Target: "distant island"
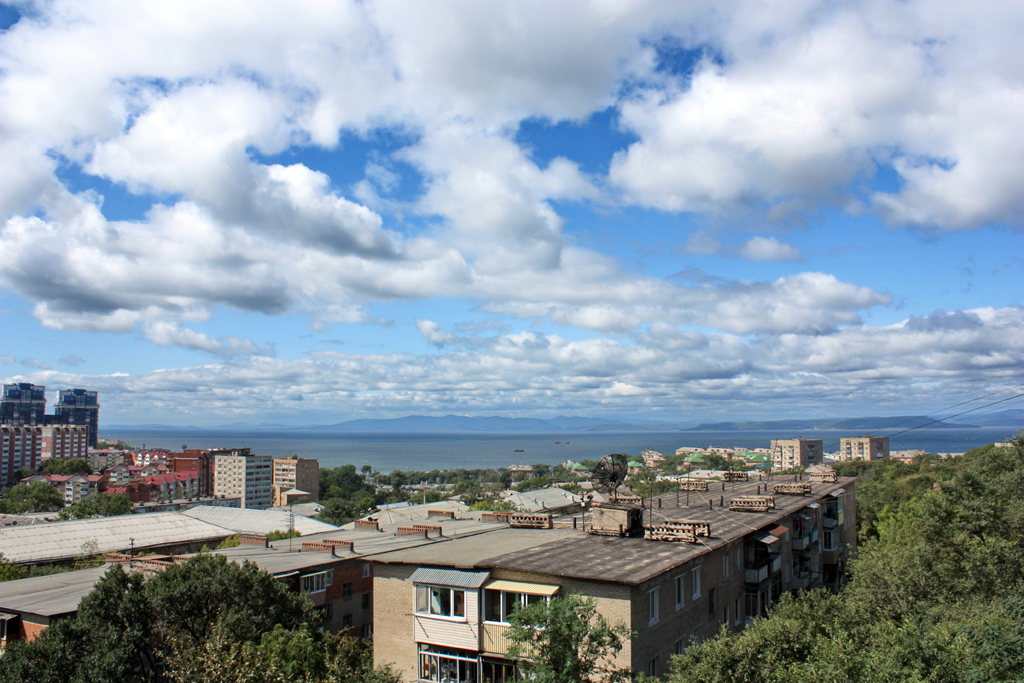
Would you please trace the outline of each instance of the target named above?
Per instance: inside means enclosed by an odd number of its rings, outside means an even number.
[[[760,421],[730,421],[711,423],[634,422],[577,416],[561,416],[549,419],[490,416],[410,416],[388,419],[360,419],[322,425],[249,424],[245,423],[205,427],[152,424],[142,425],[108,425],[104,429],[170,431],[266,430],[279,432],[293,430],[344,433],[554,433],[578,432],[582,433],[655,431],[659,432],[718,431],[725,432],[740,431],[809,432],[815,430],[869,431],[955,428],[961,429],[994,426],[1008,426],[1018,429],[1024,426],[1024,410],[1014,409],[972,417],[970,423],[942,421],[928,416],[914,415],[879,417],[792,419]]]

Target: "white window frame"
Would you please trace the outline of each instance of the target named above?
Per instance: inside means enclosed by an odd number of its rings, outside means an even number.
[[[679,610],[683,608],[685,604],[685,574],[679,574],[674,578],[675,594],[675,609]]]
[[[451,620],[456,621],[467,621],[466,611],[467,593],[465,589],[448,586],[443,586],[434,584],[418,583],[414,585],[414,611],[417,616]],[[448,604],[450,615],[433,611],[434,601],[430,598],[435,590],[441,593],[448,590]],[[457,602],[456,593],[462,593],[462,602],[463,614],[456,614],[455,609]],[[422,603],[421,596],[425,599]],[[425,609],[420,608],[425,604]]]
[[[660,587],[656,586],[648,591],[649,607],[649,619],[648,626],[658,623],[660,616]]]
[[[692,591],[692,600],[698,600],[701,596],[701,566],[693,567],[691,571]]]
[[[371,563],[364,561],[362,569],[362,577],[367,578],[371,576]]]
[[[507,624],[509,614],[506,609],[507,605],[505,594],[514,594],[518,596],[514,601],[520,608],[528,606],[530,597],[542,597],[545,604],[550,604],[551,596],[544,596],[534,593],[528,593],[520,591],[507,591],[503,590],[485,589],[489,593],[497,593],[501,594],[499,598],[500,609],[502,621],[494,621],[488,618],[490,615],[487,611],[487,597],[486,593],[481,600],[480,609],[485,621],[489,623],[494,623]]]

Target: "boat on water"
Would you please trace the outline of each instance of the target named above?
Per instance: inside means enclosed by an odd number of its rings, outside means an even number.
[[[557,441],[554,443],[557,445],[566,445],[570,443],[571,442],[565,441],[567,442]]]
[[[515,449],[514,452],[524,452],[524,449]]]

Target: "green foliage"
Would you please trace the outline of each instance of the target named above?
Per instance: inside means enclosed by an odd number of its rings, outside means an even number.
[[[595,599],[574,595],[552,598],[550,603],[539,602],[516,611],[509,617],[510,658],[521,660],[519,665],[526,678],[536,683],[580,683],[629,681],[631,673],[629,669],[615,666],[614,659],[622,648],[622,640],[630,638],[632,634],[624,624],[611,625],[597,612]]]
[[[261,643],[237,642],[220,631],[198,648],[181,651],[175,658],[169,678],[179,683],[222,683],[226,681],[252,683],[330,683],[342,681],[356,683],[399,683],[400,677],[388,668],[374,669],[372,665],[372,651],[351,638],[321,633],[307,628],[290,631],[278,627],[263,635]]]
[[[130,499],[125,494],[102,494],[92,493],[78,503],[73,504],[62,509],[59,515],[60,520],[81,519],[95,517],[115,516],[135,513],[135,508]]]
[[[87,460],[83,458],[51,458],[44,462],[41,469],[45,472],[52,474],[69,475],[80,473],[90,474],[92,471]]]
[[[217,547],[217,549],[226,549],[240,546],[241,542],[241,538],[240,534],[235,534],[237,535],[230,536],[224,539]]]
[[[285,540],[291,538],[296,538],[301,536],[301,532],[294,529],[284,531],[278,530],[273,531],[266,535],[267,541],[272,542],[280,540]]]
[[[64,505],[63,495],[57,488],[45,481],[39,481],[28,483],[20,483],[8,489],[0,500],[0,513],[7,514],[22,514],[28,512],[42,512],[61,509]]]
[[[925,456],[910,463],[891,461],[840,464],[840,474],[861,476],[857,484],[858,517],[865,508],[869,522],[860,529],[865,542],[852,562],[852,578],[846,589],[837,596],[817,591],[786,598],[763,619],[736,635],[722,634],[674,658],[670,683],[737,683],[751,681],[794,683],[807,680],[888,682],[917,681],[1024,681],[1024,567],[1020,561],[1021,541],[1024,536],[1024,502],[1018,494],[1024,478],[1024,438],[1018,436],[1013,449],[979,448],[949,462]]]
[[[219,555],[202,553],[184,563],[166,568],[148,581],[139,573],[128,573],[114,564],[81,602],[77,616],[57,621],[31,643],[11,642],[0,659],[0,683],[144,683],[164,681],[200,681],[305,682],[350,681],[354,683],[396,683],[399,679],[387,669],[373,669],[371,652],[353,639],[319,632],[320,617],[305,594],[292,593],[280,581],[250,563],[236,564]]]

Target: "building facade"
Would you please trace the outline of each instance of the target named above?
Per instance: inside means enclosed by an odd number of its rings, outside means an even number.
[[[843,437],[840,441],[839,459],[844,461],[851,460],[873,460],[888,459],[890,456],[889,437],[857,436],[859,437]]]
[[[0,425],[0,436],[2,440],[0,446],[0,486],[5,488],[16,484],[21,480],[20,471],[23,467],[38,468],[42,461],[43,426],[22,426]]]
[[[32,426],[44,424],[45,404],[45,386],[28,383],[4,384],[0,396],[0,424],[15,426]]]
[[[285,458],[273,459],[273,488],[272,492],[273,506],[288,505],[291,501],[285,500],[283,494],[292,489],[296,489],[307,492],[308,495],[300,496],[307,502],[317,502],[319,486],[319,464],[317,460],[300,458],[296,455]]]
[[[214,459],[214,494],[218,497],[237,497],[241,499],[241,507],[249,509],[265,509],[271,507],[272,495],[273,457],[268,455],[253,455],[248,448],[210,451]]]
[[[89,427],[89,446],[95,448],[98,443],[98,414],[100,406],[98,402],[98,395],[96,391],[75,388],[59,391],[57,401],[54,406],[54,414],[58,422],[74,425],[83,425]]]
[[[90,431],[89,427],[77,425],[51,425],[41,427],[41,460],[76,458],[88,459],[88,446]]]
[[[823,463],[823,443],[821,439],[812,439],[797,438],[793,439],[779,439],[771,441],[772,470],[784,470],[799,467],[806,468]]]
[[[214,495],[214,456],[208,451],[186,449],[181,455],[173,454],[170,458],[171,471],[176,472],[195,472],[197,477],[198,495],[205,498]]]
[[[789,487],[754,481],[705,492],[691,491],[689,507],[673,492],[648,501],[645,508],[610,505],[567,523],[541,523],[544,515],[510,515],[509,526],[453,539],[442,531],[433,544],[374,556],[374,663],[394,665],[405,681],[469,683],[514,680],[517,664],[508,658],[508,614],[518,606],[573,593],[594,599],[598,612],[612,623],[621,622],[637,636],[624,642],[614,664],[654,676],[666,675],[670,658],[722,629],[740,630],[765,613],[785,592],[820,586],[836,589],[843,582],[848,558],[855,550],[853,479],[794,483]],[[753,496],[769,485],[781,494]],[[640,519],[639,534],[627,519]],[[537,528],[516,527],[524,522]]]

